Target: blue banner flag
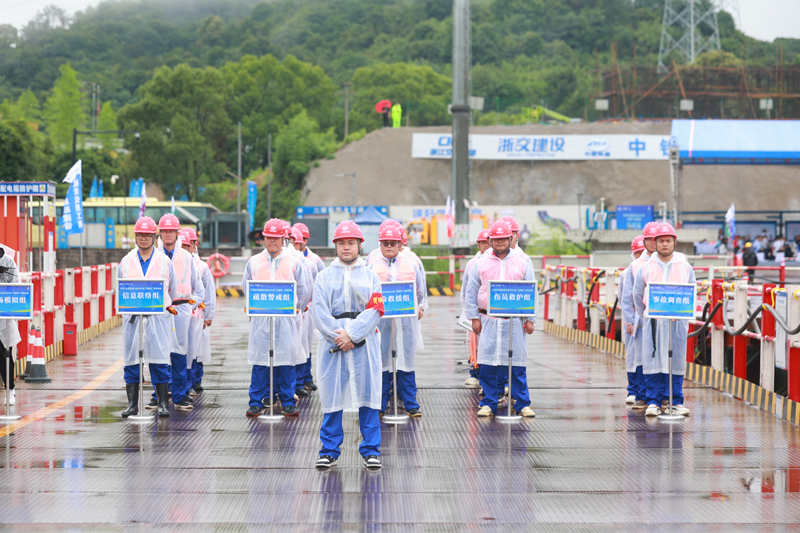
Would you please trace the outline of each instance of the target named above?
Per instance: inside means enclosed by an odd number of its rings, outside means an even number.
[[[0,319],[7,319],[30,320],[32,316],[33,284],[0,284]]]
[[[69,171],[63,181],[70,184],[64,204],[62,216],[64,230],[67,235],[78,234],[82,234],[84,230],[84,225],[82,199],[82,184],[81,173],[82,163],[79,159]]]
[[[518,317],[535,318],[536,311],[537,291],[536,281],[489,281],[489,307],[486,315],[504,317]]]
[[[249,231],[252,231],[254,227],[254,221],[255,213],[257,202],[257,183],[252,181],[248,181],[248,194],[247,201],[249,217]]]
[[[115,249],[116,247],[115,221],[113,217],[107,217],[105,220],[106,249]]]
[[[59,224],[56,229],[57,229],[57,249],[65,249],[69,248],[67,235],[64,228],[64,222],[62,216],[59,220]]]
[[[98,197],[102,198],[103,196],[104,198],[103,185],[103,179],[99,180]]]
[[[89,195],[89,198],[94,198],[98,197],[98,181],[97,176],[94,176]]]
[[[247,309],[245,313],[249,316],[270,317],[281,317],[294,316],[296,312],[296,281],[264,281],[248,280],[245,288],[246,292]]]
[[[129,197],[139,197],[142,195],[142,191],[144,187],[144,178],[138,178],[140,179],[134,180],[130,183],[129,193]]]
[[[646,306],[645,318],[688,320],[694,319],[696,292],[696,285],[679,283],[660,283],[652,282],[647,285],[645,300]]]
[[[384,303],[384,318],[417,317],[416,287],[414,281],[399,281],[397,282],[386,282],[382,283],[382,292]]]
[[[165,280],[143,279],[123,279],[118,280],[117,303],[118,315],[144,315],[165,314]]]

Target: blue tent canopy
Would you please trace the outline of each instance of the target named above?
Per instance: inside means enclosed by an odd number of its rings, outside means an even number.
[[[672,140],[679,145],[681,162],[685,164],[800,164],[800,121],[777,120],[673,120],[671,134]]]
[[[352,219],[358,224],[378,225],[388,218],[388,217],[382,214],[373,206],[367,206],[362,212]]]

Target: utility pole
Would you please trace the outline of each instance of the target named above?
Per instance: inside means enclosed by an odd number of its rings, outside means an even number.
[[[344,85],[345,89],[345,108],[344,137],[345,141],[347,139],[349,128],[349,89],[350,83],[345,81]]]
[[[454,0],[453,5],[453,99],[451,107],[452,117],[452,179],[451,196],[455,205],[456,235],[460,225],[469,225],[469,210],[467,203],[469,196],[469,163],[468,159],[469,141],[469,123],[470,117],[469,92],[470,50],[469,42],[470,22],[469,0]]]
[[[237,213],[241,213],[241,188],[242,166],[242,151],[241,128],[241,120],[238,124],[238,147],[237,180]]]
[[[271,151],[272,135],[270,132],[268,135],[268,142],[267,165],[267,182],[268,204],[268,213],[267,220],[271,220],[271,173]]]

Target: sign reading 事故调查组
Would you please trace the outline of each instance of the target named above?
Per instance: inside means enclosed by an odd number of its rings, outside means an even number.
[[[647,286],[645,298],[646,309],[644,318],[683,320],[689,320],[694,318],[694,307],[696,295],[696,285],[689,283],[668,283],[650,282]]]
[[[245,287],[247,308],[245,313],[249,316],[266,317],[281,317],[294,316],[296,312],[296,281],[268,281],[248,280]]]
[[[118,279],[117,304],[117,313],[121,315],[155,315],[165,313],[165,291],[166,279],[151,279]]]
[[[397,281],[395,282],[382,282],[382,291],[384,306],[384,313],[383,318],[417,317],[416,285],[414,281]]]
[[[487,312],[487,316],[504,317],[523,317],[533,319],[536,313],[537,286],[535,281],[489,281],[489,302]]]
[[[8,284],[0,284],[0,319],[5,319],[28,320],[32,318],[33,285],[29,283],[12,283]]]

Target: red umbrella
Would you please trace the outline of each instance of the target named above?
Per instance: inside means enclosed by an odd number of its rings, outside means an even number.
[[[387,110],[391,109],[392,105],[392,104],[390,100],[382,100],[377,103],[375,108],[377,113],[381,113],[385,111],[383,110]]]

